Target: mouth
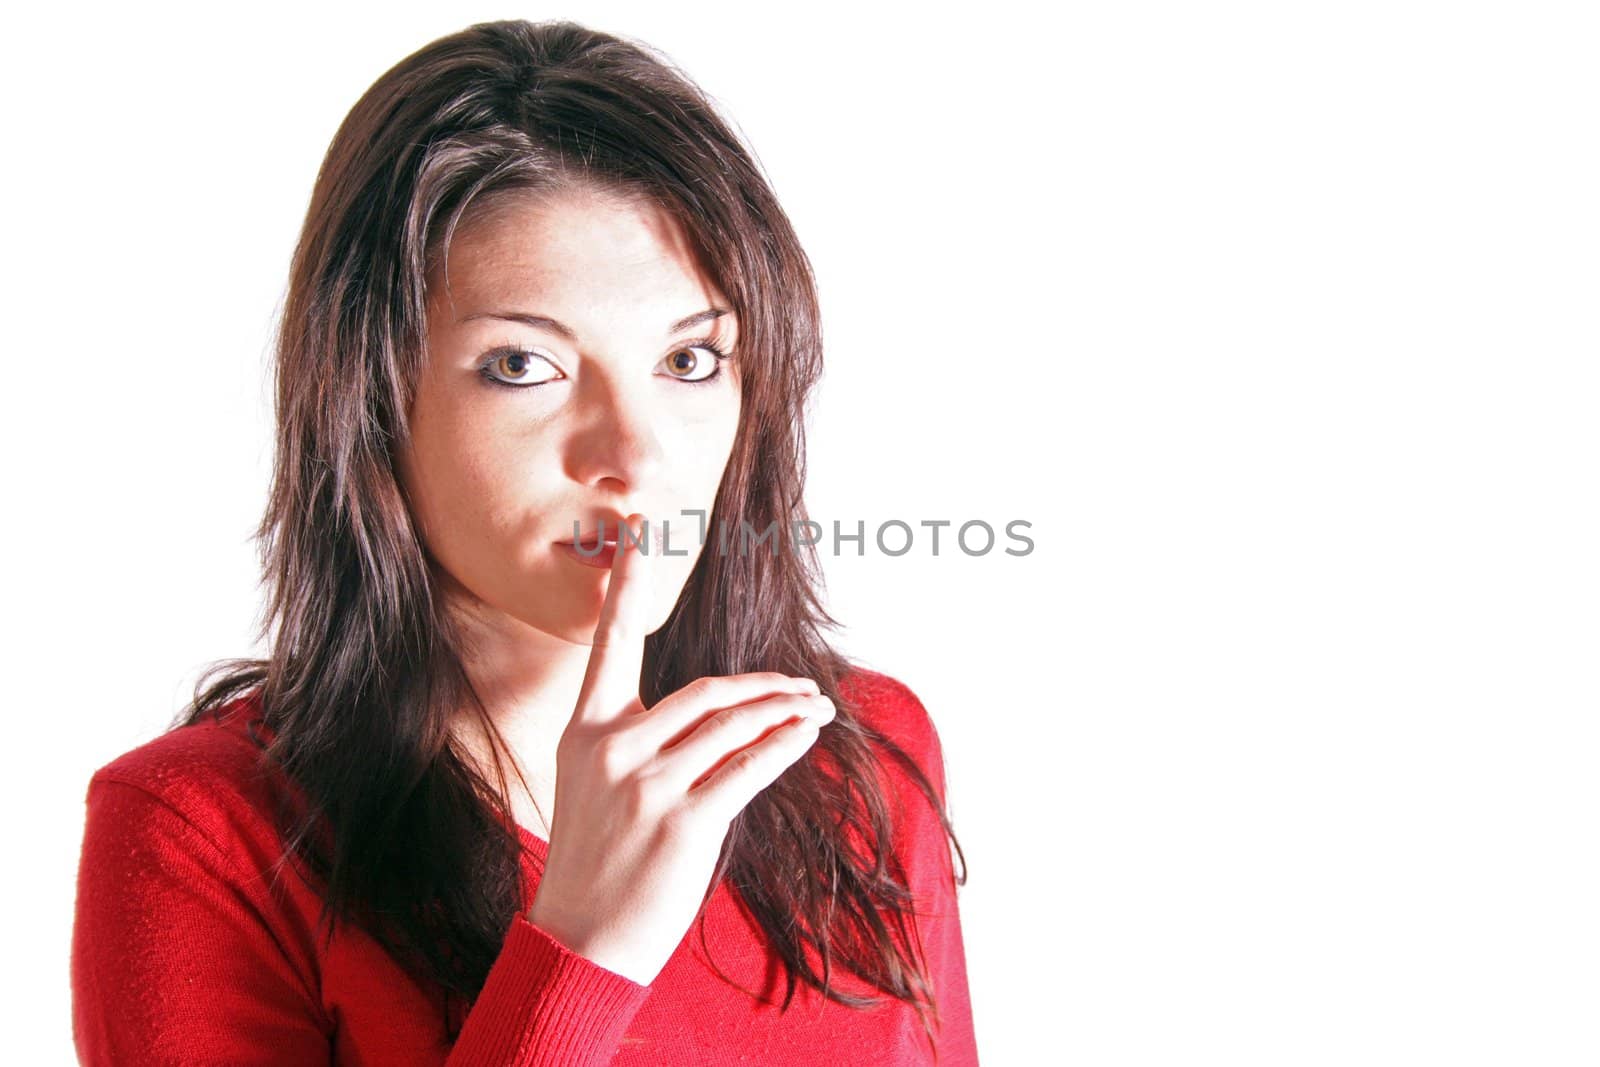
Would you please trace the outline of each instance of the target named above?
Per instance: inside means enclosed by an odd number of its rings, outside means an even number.
[[[603,570],[611,570],[617,554],[617,542],[613,540],[602,540],[592,535],[586,542],[556,542],[556,551],[582,565]]]
[[[609,566],[623,532],[625,520],[620,516],[609,514],[593,516],[592,521],[578,523],[580,528],[589,528],[578,537],[568,538],[555,542],[557,548],[582,562],[595,566]]]
[[[611,513],[601,513],[585,521],[569,520],[566,525],[570,529],[576,527],[576,531],[582,531],[581,536],[559,539],[556,544],[574,545],[592,549],[602,544],[615,545],[620,538],[625,526],[626,521],[624,517]]]
[[[591,552],[597,551],[602,547],[614,549],[618,543],[617,538],[609,536],[602,541],[597,533],[580,540],[568,540],[556,542],[557,545],[579,548]]]

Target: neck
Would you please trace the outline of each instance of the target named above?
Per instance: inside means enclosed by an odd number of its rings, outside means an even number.
[[[575,709],[592,647],[555,637],[480,602],[458,614],[467,644],[462,664],[506,750],[500,753],[513,814],[519,823],[547,838],[553,813],[556,747]],[[450,729],[491,786],[499,785],[495,765],[496,750],[482,717],[470,703],[455,712]]]

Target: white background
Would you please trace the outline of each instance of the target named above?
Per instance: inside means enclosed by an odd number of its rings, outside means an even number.
[[[316,167],[340,119],[381,71],[426,42],[485,18],[566,16],[662,47],[722,103],[754,146],[814,261],[823,291],[829,367],[813,422],[809,502],[819,518],[1031,522],[1032,555],[868,554],[825,559],[847,649],[910,684],[929,707],[945,744],[953,815],[971,870],[961,898],[979,1047],[986,1065],[1593,1064],[1600,1059],[1600,865],[1597,861],[1597,331],[1599,40],[1584,5],[1388,2],[925,7],[614,4],[411,4],[84,8],[6,20],[4,443],[8,562],[7,979],[14,1061],[70,1063],[68,947],[84,791],[93,769],[162,729],[207,661],[250,652],[258,601],[253,544],[271,455],[266,344]]]

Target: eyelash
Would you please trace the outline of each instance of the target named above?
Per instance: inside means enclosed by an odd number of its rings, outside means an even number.
[[[480,376],[492,385],[506,389],[522,391],[531,390],[550,383],[549,381],[524,384],[514,384],[495,377],[490,369],[502,357],[509,355],[522,355],[527,357],[544,359],[538,353],[519,346],[512,345],[498,348],[489,353],[478,369]],[[708,337],[687,342],[674,348],[673,354],[683,349],[700,348],[711,352],[716,361],[715,372],[705,378],[696,380],[678,379],[682,384],[692,386],[705,386],[717,382],[725,373],[722,368],[723,363],[732,358],[731,352],[714,338]]]

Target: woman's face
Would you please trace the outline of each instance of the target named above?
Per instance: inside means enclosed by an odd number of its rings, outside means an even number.
[[[700,523],[685,510],[710,512],[733,444],[742,402],[735,361],[719,362],[707,343],[727,353],[738,343],[737,325],[725,296],[701,273],[681,232],[659,208],[636,205],[589,190],[507,200],[457,230],[448,255],[448,289],[442,268],[429,277],[425,365],[410,415],[411,441],[399,457],[399,474],[428,548],[446,573],[451,593],[476,611],[484,605],[565,641],[590,643],[610,573],[576,560],[557,544],[593,534],[603,518],[608,540],[618,538],[617,518],[639,511],[653,523],[671,521],[670,554],[662,554],[654,530],[648,550],[656,559],[652,630],[665,622],[701,550]]]

